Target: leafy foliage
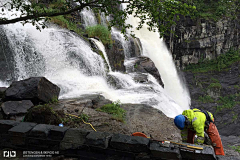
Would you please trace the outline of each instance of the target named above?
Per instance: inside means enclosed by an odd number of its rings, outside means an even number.
[[[222,54],[215,59],[213,60],[207,60],[197,64],[191,64],[187,66],[186,66],[185,70],[189,71],[198,72],[203,72],[216,71],[220,71],[227,68],[227,67],[235,62],[240,61],[240,52],[239,50],[235,50],[231,49],[227,52],[228,53]]]
[[[197,7],[197,12],[194,12],[194,16],[206,19],[214,20],[216,21],[219,19],[224,17],[237,18],[238,13],[239,15],[239,11],[240,5],[239,0],[218,0],[220,1],[212,0],[193,0],[189,3]]]
[[[111,15],[111,20],[109,23],[109,28],[116,26],[121,28],[122,33],[126,34],[126,29],[134,26],[125,23],[127,16],[132,14],[136,17],[141,19],[137,27],[139,30],[145,22],[149,26],[149,30],[159,31],[161,35],[165,34],[167,30],[170,30],[170,27],[175,24],[175,21],[179,19],[179,15],[189,15],[195,11],[195,7],[186,3],[182,1],[170,0],[124,0],[120,1],[116,0],[74,0],[70,1],[62,0],[58,0],[52,8],[48,9],[45,4],[40,1],[37,4],[35,0],[32,0],[32,4],[21,0],[10,0],[6,3],[2,3],[0,14],[0,25],[13,23],[21,21],[24,24],[29,22],[36,26],[37,29],[45,28],[45,24],[44,21],[48,20],[52,17],[63,15],[67,15],[73,12],[80,11],[86,7],[90,7],[99,12],[103,12],[107,16]],[[20,15],[14,18],[6,17],[6,9],[8,13],[9,12],[16,10],[20,11]],[[119,8],[121,4],[126,4],[124,10],[120,10]],[[75,5],[72,4],[74,1]]]
[[[126,115],[126,111],[119,106],[121,105],[119,101],[115,102],[111,103],[113,104],[107,104],[105,105],[100,108],[96,109],[98,111],[105,112],[112,115],[113,118],[119,121],[124,122],[124,121]]]
[[[79,115],[80,118],[86,122],[87,122],[90,117],[89,115],[85,114],[83,114],[83,113]]]
[[[105,26],[101,25],[95,25],[97,26],[92,26],[87,28],[86,31],[87,32],[89,37],[97,37],[101,40],[104,45],[108,44],[112,44],[111,33]]]
[[[59,97],[55,96],[49,101],[49,104],[55,104],[59,102],[58,98]]]

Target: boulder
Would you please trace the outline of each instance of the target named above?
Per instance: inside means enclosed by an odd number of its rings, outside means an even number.
[[[135,61],[134,67],[134,71],[140,72],[143,73],[148,73],[155,77],[161,86],[164,87],[164,85],[162,81],[160,73],[159,74],[158,70],[154,64],[152,60],[146,57],[139,57],[138,60]]]
[[[10,86],[5,92],[5,96],[4,101],[11,101],[26,100],[30,100],[35,104],[43,103],[47,103],[54,98],[58,98],[60,90],[60,88],[54,84],[52,83],[44,77],[34,77],[32,78],[31,78],[19,81],[14,81]]]
[[[22,115],[28,112],[27,111],[27,110],[34,106],[32,102],[29,100],[25,100],[21,101],[10,101],[2,103],[2,105],[1,106],[4,113],[6,115],[9,117],[10,116]]]
[[[110,64],[113,71],[118,71],[125,72],[126,70],[125,66],[124,65],[125,56],[124,53],[124,48],[123,44],[119,40],[114,37],[113,38],[114,43],[113,43],[111,48],[107,48],[106,46],[106,51],[109,61]]]
[[[61,123],[62,122],[61,119],[57,113],[53,111],[51,107],[48,105],[38,105],[29,110],[24,119],[24,121],[29,122],[34,122],[40,124],[48,124],[57,125]]]

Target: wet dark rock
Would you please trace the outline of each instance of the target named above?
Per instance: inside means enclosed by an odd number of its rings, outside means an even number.
[[[141,43],[139,38],[135,38],[129,37],[130,44],[129,45],[129,52],[130,56],[128,58],[134,57],[138,57],[141,56],[141,52],[142,48]]]
[[[121,89],[122,87],[119,83],[118,77],[117,79],[114,75],[109,74],[111,75],[108,74],[107,76],[107,80],[108,84],[109,84],[116,89]]]
[[[60,144],[60,149],[62,150],[66,150],[72,148],[70,149],[75,149],[82,146],[84,144],[86,139],[85,139],[86,137],[89,133],[90,132],[82,129],[76,129],[70,128],[72,129],[67,130],[64,137],[62,142]]]
[[[1,106],[4,113],[7,117],[14,116],[20,116],[26,114],[28,110],[29,109],[34,106],[32,102],[29,100],[24,100],[22,101],[10,101],[2,103],[2,105]]]
[[[148,75],[141,73],[133,73],[132,75],[135,82],[140,83],[148,83]]]
[[[0,87],[0,99],[3,98],[5,90],[6,91],[7,88],[6,87]],[[0,100],[1,101],[1,100]]]
[[[89,146],[102,148],[104,149],[108,148],[110,137],[111,139],[112,134],[105,132],[93,132],[89,133],[86,137],[86,141],[85,144]]]
[[[125,72],[126,70],[124,64],[124,60],[125,58],[123,45],[121,43],[117,38],[116,40],[113,36],[114,40],[113,38],[114,43],[113,43],[111,48],[106,48],[106,52],[109,60],[110,65],[113,71],[118,71]]]
[[[148,149],[149,139],[142,137],[133,136],[129,136],[121,134],[114,134],[112,137],[110,144],[111,147],[117,149],[126,151],[137,152],[148,152]]]
[[[30,100],[35,104],[43,103],[47,103],[51,100],[55,98],[58,98],[60,92],[60,88],[54,84],[50,82],[50,81],[43,77],[35,77],[24,80],[18,81],[13,82],[8,88],[5,93],[5,97],[4,100],[7,101],[16,100],[14,101],[21,100]]]
[[[158,70],[155,66],[153,62],[153,61],[146,57],[139,57],[137,61],[135,61],[134,68],[135,66],[135,71],[143,73],[148,73],[150,74],[157,79],[157,80],[162,87],[164,87],[164,85],[162,81],[161,76],[158,71]]]
[[[104,96],[96,94],[91,94],[93,95],[81,95],[81,97],[73,99],[70,99],[60,100],[59,103],[52,105],[52,107],[58,109],[56,110],[60,110],[66,108],[66,106],[71,105],[71,107],[69,108],[73,114],[73,111],[77,113],[79,113],[83,110],[79,108],[91,108],[95,109],[103,106],[103,105],[112,103],[113,102],[109,100],[104,97]]]

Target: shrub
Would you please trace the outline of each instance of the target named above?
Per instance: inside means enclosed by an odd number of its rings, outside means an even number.
[[[104,45],[111,45],[112,43],[111,34],[109,30],[105,26],[101,25],[97,25],[95,26],[87,27],[86,32],[87,32],[89,37],[97,37],[101,40]]]

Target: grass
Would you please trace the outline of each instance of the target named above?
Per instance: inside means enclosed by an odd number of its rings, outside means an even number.
[[[78,116],[79,117],[86,122],[89,120],[90,116],[86,114],[83,114],[83,113]]]
[[[107,113],[112,115],[112,118],[117,120],[121,122],[125,122],[126,111],[120,107],[120,102],[119,101],[115,102],[114,102],[110,104],[107,104],[95,110]]]
[[[231,148],[240,153],[240,145],[236,146],[228,146]]]
[[[222,54],[215,59],[213,60],[207,60],[200,62],[197,64],[191,64],[187,66],[186,65],[185,71],[200,72],[218,71],[221,71],[225,69],[235,62],[240,61],[240,52],[239,50],[235,50],[231,49],[227,52],[228,53]]]
[[[238,119],[238,114],[234,114],[233,117],[232,122],[233,122]]]
[[[200,96],[198,100],[199,101],[205,103],[213,103],[214,101],[211,96],[207,95],[205,96]]]
[[[78,29],[78,25],[80,25],[80,23],[76,23],[72,22],[68,19],[72,18],[68,16],[64,16],[62,15],[60,16],[52,17],[50,20],[51,22],[56,24],[62,27],[63,28],[65,28],[69,30],[73,30],[75,32],[79,34],[82,34],[83,32],[79,27]]]
[[[222,97],[221,96],[217,102],[218,104],[222,104],[223,105],[218,105],[216,109],[216,112],[218,112],[225,108],[227,109],[231,109],[236,105],[235,96],[233,95],[229,95],[231,96]]]
[[[101,25],[97,25],[95,26],[87,27],[86,32],[87,32],[89,37],[97,37],[101,40],[104,45],[111,45],[113,43],[111,37],[111,33],[105,26]]]
[[[217,89],[221,89],[222,87],[222,86],[219,82],[217,83],[212,83],[206,88],[211,89],[216,88]]]

